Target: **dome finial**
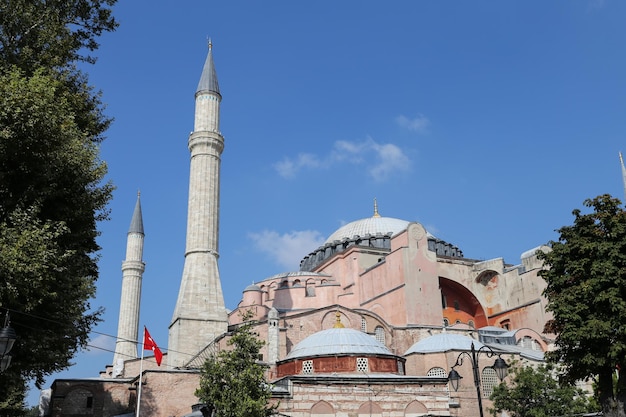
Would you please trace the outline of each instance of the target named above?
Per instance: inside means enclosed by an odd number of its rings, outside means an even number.
[[[339,311],[337,311],[336,314],[336,321],[333,327],[334,328],[343,328],[346,327],[342,324],[341,319],[341,315]]]
[[[212,41],[210,37],[207,37],[208,46],[208,50],[211,51],[212,49]]]
[[[378,199],[374,198],[374,213],[373,217],[378,218],[376,217],[381,217],[379,213],[378,214],[378,209],[377,200]]]

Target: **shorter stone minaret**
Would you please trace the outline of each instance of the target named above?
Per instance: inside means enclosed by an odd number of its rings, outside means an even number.
[[[279,333],[280,335],[279,326],[279,314],[276,308],[272,307],[268,314],[268,357],[267,362],[273,365],[279,360]]]
[[[144,232],[139,192],[127,237],[126,259],[122,264],[122,286],[118,328],[113,367],[113,377],[123,375],[124,361],[138,357],[137,350],[142,277],[146,265],[142,261],[144,241]]]

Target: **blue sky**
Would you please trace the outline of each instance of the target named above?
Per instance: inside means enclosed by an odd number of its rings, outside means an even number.
[[[522,252],[556,238],[555,229],[572,222],[571,211],[587,199],[606,192],[623,199],[618,152],[626,149],[626,3],[617,0],[436,2],[347,0],[340,2],[186,1],[176,5],[163,1],[120,2],[114,9],[121,28],[102,37],[96,66],[89,66],[90,82],[102,91],[107,114],[115,119],[101,150],[109,169],[109,178],[116,186],[110,220],[100,225],[102,248],[96,305],[107,309],[91,340],[92,349],[77,356],[73,368],[48,378],[47,388],[55,378],[94,377],[112,361],[117,322],[126,237],[138,189],[141,193],[146,236],[141,321],[164,350],[183,266],[189,162],[186,138],[193,127],[194,95],[211,36],[222,97],[221,129],[227,142],[222,159],[220,249],[220,269],[227,308],[235,308],[246,285],[281,272],[296,270],[300,259],[344,223],[373,215],[373,198],[377,198],[381,215],[421,222],[433,234],[460,247],[467,258],[484,259],[500,257],[516,265]],[[36,404],[38,392],[31,392],[29,403]]]

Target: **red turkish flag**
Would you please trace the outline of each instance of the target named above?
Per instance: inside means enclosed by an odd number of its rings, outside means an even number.
[[[163,354],[152,337],[150,335],[146,327],[144,327],[144,343],[143,350],[151,350],[154,354],[155,359],[158,366],[160,366],[162,359]]]

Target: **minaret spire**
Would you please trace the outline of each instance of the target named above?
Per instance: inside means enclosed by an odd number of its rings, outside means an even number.
[[[124,361],[137,358],[137,346],[142,279],[146,264],[142,261],[144,242],[144,232],[139,191],[127,237],[126,259],[122,262],[122,286],[117,338],[113,364],[113,376],[117,377],[123,375]]]
[[[182,367],[213,340],[227,330],[227,314],[223,297],[218,266],[219,211],[220,191],[220,170],[221,156],[224,146],[224,139],[219,130],[221,96],[214,64],[212,50],[212,43],[209,39],[209,49],[195,96],[195,113],[194,130],[188,138],[188,147],[191,153],[187,229],[185,260],[178,298],[169,331],[168,364],[173,367]]]

